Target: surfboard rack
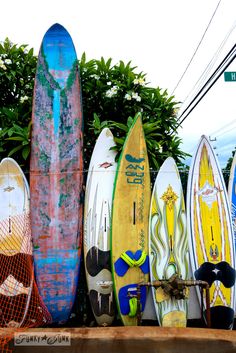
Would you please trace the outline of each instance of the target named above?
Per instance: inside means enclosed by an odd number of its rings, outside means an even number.
[[[206,319],[207,327],[210,328],[211,326],[210,303],[210,296],[209,285],[206,281],[196,280],[184,280],[180,278],[176,275],[173,275],[170,279],[166,280],[160,280],[151,282],[141,283],[137,284],[137,323],[140,327],[142,322],[141,313],[141,300],[140,302],[141,294],[141,287],[145,286],[146,287],[152,287],[157,288],[161,287],[164,291],[164,292],[172,297],[179,300],[187,298],[186,291],[187,293],[187,287],[195,286],[199,286],[201,289],[201,305],[202,319],[203,317],[203,291],[205,288],[206,294]]]

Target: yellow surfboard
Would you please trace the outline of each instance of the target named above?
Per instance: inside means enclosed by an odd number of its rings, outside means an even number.
[[[149,276],[148,241],[148,230],[149,212],[151,192],[150,189],[150,178],[148,158],[141,117],[138,113],[133,123],[126,139],[118,165],[113,195],[112,226],[111,238],[112,266],[114,289],[119,312],[122,321],[124,325],[137,325],[137,300],[136,295],[137,283],[147,281]],[[142,311],[144,310],[146,297],[146,290],[143,286],[141,294]]]
[[[236,301],[235,300],[235,254],[231,216],[224,180],[217,159],[211,146],[206,136],[202,136],[192,161],[189,173],[187,193],[187,209],[188,213],[189,245],[191,264],[195,279],[207,281],[210,286],[211,322],[213,327],[225,329],[232,328],[233,324]],[[200,293],[198,290],[198,296],[200,301]]]

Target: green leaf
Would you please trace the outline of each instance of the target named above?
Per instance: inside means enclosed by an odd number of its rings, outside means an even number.
[[[127,125],[129,129],[130,129],[133,123],[134,119],[132,117],[128,117],[127,121]]]
[[[19,146],[18,146],[12,149],[8,154],[9,157],[15,153],[23,148],[23,146],[21,145]]]
[[[94,118],[93,123],[94,128],[99,129],[101,124],[100,121],[100,120],[97,114],[95,112],[93,115]]]
[[[17,141],[24,141],[24,138],[19,136],[13,136],[15,137],[10,137],[6,138],[6,140]]]
[[[126,132],[128,131],[128,127],[124,124],[115,122],[113,121],[114,122],[109,122],[109,124],[111,127],[115,127],[121,130]]]
[[[123,145],[124,144],[125,138],[121,138],[115,137],[114,138],[115,143]]]
[[[29,145],[28,145],[24,147],[22,151],[22,155],[25,161],[27,159],[30,153],[30,149]]]

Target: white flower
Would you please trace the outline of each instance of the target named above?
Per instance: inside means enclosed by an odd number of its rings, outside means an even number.
[[[138,102],[140,102],[141,101],[141,97],[137,94],[139,93],[132,92],[132,98],[136,100]]]
[[[95,80],[99,80],[100,77],[98,75],[94,74],[92,75],[91,76],[91,77],[97,79]]]
[[[4,70],[8,69],[7,68],[4,64],[0,62],[0,68],[2,68]]]
[[[179,108],[175,108],[173,112],[173,116],[178,116],[178,115],[180,108],[178,107]]]
[[[132,99],[131,95],[127,93],[125,96],[126,101],[127,100],[131,100]]]
[[[107,85],[111,86],[112,82],[108,81],[107,84]]]
[[[5,59],[5,64],[9,65],[13,63],[12,62],[11,59]]]
[[[29,99],[29,97],[28,96],[24,96],[20,98],[20,103],[24,103],[25,101]]]
[[[106,91],[106,97],[110,98],[114,96],[114,94],[115,96],[118,90],[118,87],[117,86],[113,86],[112,88]]]
[[[106,93],[106,97],[111,98],[113,95],[111,91],[112,90],[107,90]]]
[[[136,85],[139,85],[144,86],[145,84],[145,79],[144,79],[140,77],[141,78],[138,78],[134,79],[133,83]]]

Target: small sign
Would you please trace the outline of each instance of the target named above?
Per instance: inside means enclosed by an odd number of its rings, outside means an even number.
[[[226,82],[231,82],[236,81],[236,72],[224,72],[224,78]]]
[[[15,332],[14,335],[14,345],[17,346],[70,346],[71,344],[71,334],[68,332],[52,332],[47,331],[43,332]]]

